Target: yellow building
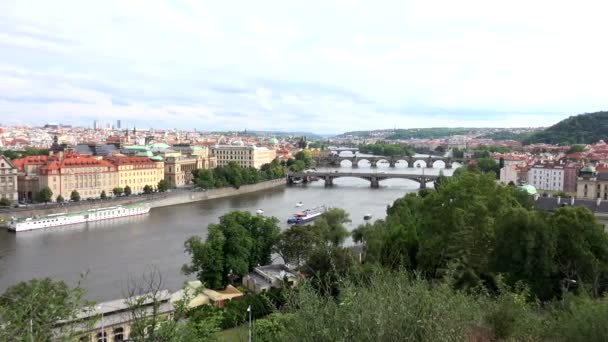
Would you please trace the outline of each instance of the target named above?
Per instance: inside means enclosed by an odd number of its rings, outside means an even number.
[[[271,150],[265,147],[247,146],[221,145],[217,145],[210,148],[213,156],[217,158],[217,166],[224,166],[231,162],[235,162],[242,167],[250,167],[259,168],[264,164],[272,162],[276,157],[276,150]]]
[[[133,193],[142,193],[145,186],[148,185],[154,188],[156,188],[160,180],[164,179],[164,161],[155,161],[147,157],[124,157],[112,156],[105,159],[117,167],[118,177],[116,187],[125,188],[126,186],[130,187]]]

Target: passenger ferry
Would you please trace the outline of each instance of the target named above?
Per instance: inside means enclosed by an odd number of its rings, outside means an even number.
[[[147,214],[150,210],[150,206],[134,205],[128,205],[126,206],[118,206],[96,209],[92,209],[85,211],[73,213],[65,213],[53,214],[42,217],[26,218],[19,219],[13,218],[9,224],[8,229],[16,232],[32,230],[52,227],[103,220],[131,216]]]
[[[305,210],[305,211],[294,214],[293,217],[289,218],[287,221],[288,224],[304,224],[312,221],[320,216],[329,209],[324,205],[318,207],[310,209]]]

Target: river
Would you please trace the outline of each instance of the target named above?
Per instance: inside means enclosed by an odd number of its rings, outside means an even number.
[[[305,208],[323,204],[344,209],[349,212],[352,222],[348,227],[350,231],[364,222],[363,215],[370,212],[374,219],[384,218],[386,206],[407,193],[418,190],[418,184],[410,180],[392,179],[382,181],[380,189],[371,189],[368,181],[355,178],[339,178],[333,187],[325,188],[322,181],[279,188],[233,197],[153,209],[148,215],[53,228],[16,234],[0,230],[0,292],[17,282],[35,278],[48,277],[74,284],[83,273],[87,273],[83,283],[87,291],[87,298],[98,301],[109,300],[123,297],[129,277],[141,277],[143,273],[152,268],[158,269],[164,277],[164,287],[171,290],[177,290],[187,278],[180,273],[181,266],[189,261],[189,257],[184,251],[184,241],[191,236],[198,235],[205,237],[208,224],[217,222],[219,217],[231,210],[244,210],[252,212],[263,208],[265,215],[278,217],[282,229],[287,228],[286,219],[296,211],[295,204],[302,201]],[[399,164],[394,170],[383,164],[373,171],[438,174],[438,169],[411,169]],[[349,166],[340,167],[341,171],[370,172],[370,168],[361,161],[359,168],[353,169]],[[444,170],[446,175],[451,174],[451,170]]]

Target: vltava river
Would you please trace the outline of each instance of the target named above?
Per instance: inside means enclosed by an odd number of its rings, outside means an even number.
[[[219,217],[231,210],[244,210],[252,212],[263,208],[265,215],[277,217],[282,228],[288,227],[285,221],[296,211],[295,203],[303,201],[303,209],[323,204],[343,208],[348,211],[353,222],[349,226],[350,231],[364,222],[363,215],[370,212],[374,219],[384,218],[386,206],[407,193],[418,190],[418,184],[412,181],[398,179],[382,181],[380,189],[371,189],[367,181],[354,178],[336,179],[334,187],[325,188],[322,181],[242,195],[234,197],[153,209],[147,216],[117,219],[15,234],[0,230],[0,291],[20,281],[44,277],[48,277],[74,284],[82,273],[88,273],[83,285],[88,289],[87,297],[94,300],[108,300],[124,297],[128,277],[139,277],[148,269],[156,267],[163,275],[165,288],[172,290],[178,289],[186,278],[180,272],[180,267],[190,259],[184,251],[183,242],[192,235],[206,236],[208,224],[217,222]],[[390,169],[384,164],[373,170],[361,164],[361,168],[340,167],[341,171],[367,172],[374,171],[420,173],[422,169],[406,168],[399,164],[396,169]],[[437,174],[438,169],[423,169],[426,174]],[[451,170],[444,170],[446,175],[451,174]]]

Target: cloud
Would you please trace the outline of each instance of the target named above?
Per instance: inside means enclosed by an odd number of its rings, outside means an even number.
[[[449,126],[519,126],[548,125],[573,114],[605,109],[608,47],[603,44],[605,3],[584,0],[576,4],[542,0],[531,3],[521,0],[500,4],[480,0],[448,1],[377,1],[311,0],[304,3],[273,0],[259,2],[175,0],[81,2],[65,0],[49,2],[22,0],[0,3],[0,47],[3,57],[0,66],[0,114],[5,122],[39,123],[67,120],[74,124],[89,125],[92,120],[121,120],[140,126],[215,129],[233,128],[306,130],[330,133],[367,128]]]

